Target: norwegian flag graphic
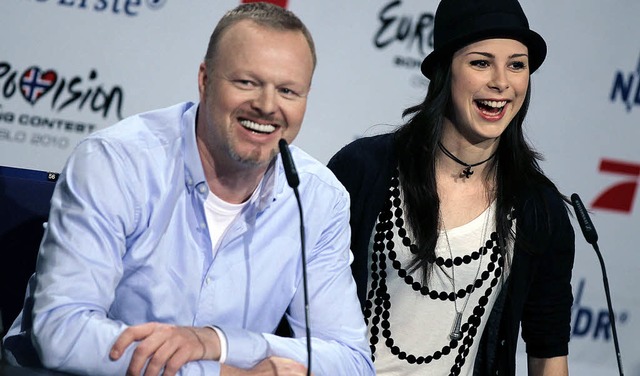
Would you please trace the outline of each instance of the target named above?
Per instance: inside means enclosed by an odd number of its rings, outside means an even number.
[[[23,96],[29,103],[33,104],[54,86],[57,80],[57,73],[52,70],[44,71],[38,67],[32,66],[24,72],[20,80],[20,89]]]

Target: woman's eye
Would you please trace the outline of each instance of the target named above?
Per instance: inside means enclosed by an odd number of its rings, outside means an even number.
[[[512,69],[520,70],[525,68],[526,67],[526,63],[521,61],[516,61],[518,62],[514,62],[510,65],[514,68]]]
[[[477,67],[486,67],[490,64],[485,60],[475,60],[470,62],[471,65]]]

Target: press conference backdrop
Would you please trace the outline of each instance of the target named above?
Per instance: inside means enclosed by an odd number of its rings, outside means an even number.
[[[0,8],[0,165],[59,172],[77,142],[92,132],[109,126],[123,117],[187,100],[197,100],[197,72],[213,27],[223,13],[243,0],[2,0]],[[589,210],[600,237],[599,244],[607,267],[626,375],[640,375],[640,356],[637,349],[640,332],[640,302],[637,282],[640,275],[640,205],[637,193],[640,172],[640,0],[520,0],[534,28],[546,38],[549,48],[547,62],[532,76],[532,104],[525,127],[532,142],[547,157],[542,166],[565,194],[579,193]],[[438,0],[379,0],[339,1],[273,0],[301,16],[314,35],[319,57],[304,126],[295,143],[326,163],[339,148],[357,137],[389,131],[402,122],[401,111],[423,99],[428,81],[419,74],[420,60],[432,50],[433,19]],[[617,368],[598,258],[577,229],[570,363],[573,374],[588,375],[617,374]],[[521,345],[518,369],[523,370],[525,357]]]

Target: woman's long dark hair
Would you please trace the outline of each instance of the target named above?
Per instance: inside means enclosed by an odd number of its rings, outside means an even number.
[[[430,82],[425,100],[420,104],[406,109],[402,115],[410,119],[395,132],[395,140],[398,157],[398,165],[403,192],[407,218],[417,250],[410,269],[423,271],[423,283],[427,284],[432,270],[439,228],[440,205],[435,178],[435,156],[443,131],[443,119],[451,105],[451,75],[450,60],[439,63]],[[505,241],[514,239],[508,217],[518,200],[522,199],[527,187],[542,184],[548,186],[557,191],[556,187],[543,173],[538,162],[543,158],[527,142],[523,133],[523,123],[528,109],[530,98],[530,83],[522,107],[500,137],[496,157],[491,160],[488,166],[490,173],[495,172],[496,228],[504,249]]]

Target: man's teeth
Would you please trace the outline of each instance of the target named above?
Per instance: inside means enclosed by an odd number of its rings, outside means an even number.
[[[241,125],[246,128],[260,133],[271,133],[275,131],[276,127],[272,125],[266,124],[268,125],[260,124],[256,123],[249,120],[244,120],[240,121]]]
[[[484,100],[480,100],[479,103],[485,106],[496,108],[501,108],[505,106],[507,102],[508,101],[494,101]]]

